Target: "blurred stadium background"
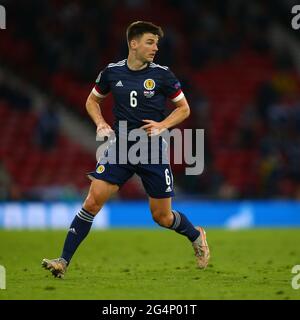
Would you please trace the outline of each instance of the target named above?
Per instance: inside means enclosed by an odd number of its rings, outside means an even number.
[[[176,196],[175,207],[184,211],[195,223],[199,221],[205,226],[235,228],[259,226],[300,226],[300,35],[291,28],[291,8],[296,1],[173,0],[161,1],[156,0],[90,1],[73,0],[1,1],[7,12],[7,29],[0,32],[0,228],[66,228],[80,206],[89,186],[85,173],[94,169],[96,152],[95,127],[85,111],[85,101],[99,72],[107,63],[123,59],[128,54],[124,31],[130,22],[138,20],[151,21],[162,26],[166,35],[162,41],[156,62],[170,67],[180,80],[191,107],[191,116],[179,128],[205,128],[205,170],[200,176],[188,176],[184,174],[185,165],[173,165]],[[120,191],[97,218],[95,224],[97,228],[116,227],[155,227],[148,213],[146,196],[139,180],[133,177]],[[109,96],[102,111],[108,122],[112,123],[112,100]]]

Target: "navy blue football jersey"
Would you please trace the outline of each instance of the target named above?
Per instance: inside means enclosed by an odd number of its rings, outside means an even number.
[[[153,120],[158,122],[162,121],[165,117],[166,100],[168,98],[175,102],[180,100],[184,95],[181,89],[180,83],[173,73],[166,67],[151,62],[143,70],[134,71],[128,68],[127,63],[127,59],[115,63],[111,63],[103,70],[102,70],[97,78],[92,92],[99,97],[104,97],[111,92],[114,98],[115,103],[113,109],[113,113],[115,117],[114,129],[117,134],[118,130],[118,122],[126,119],[128,130],[139,128],[146,124],[143,119]]]

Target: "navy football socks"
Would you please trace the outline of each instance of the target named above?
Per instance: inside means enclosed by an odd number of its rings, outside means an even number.
[[[83,207],[76,216],[72,222],[64,244],[63,251],[61,257],[69,263],[73,255],[82,241],[83,241],[88,234],[91,228],[93,222],[94,216],[87,211]],[[180,234],[185,236],[192,242],[196,240],[199,237],[200,233],[191,223],[184,214],[174,210],[172,211],[174,217],[173,224],[169,228]]]
[[[172,211],[174,218],[173,224],[168,228],[171,229],[180,234],[185,236],[192,242],[196,240],[199,237],[200,233],[191,223],[184,214],[174,210],[172,210]]]
[[[93,222],[94,216],[84,209],[82,208],[79,212],[75,217],[71,224],[70,228],[65,241],[63,251],[61,257],[66,260],[68,264],[76,250],[80,244],[85,238],[89,232],[91,228]]]

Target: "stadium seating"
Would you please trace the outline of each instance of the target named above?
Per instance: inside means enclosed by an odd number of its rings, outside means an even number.
[[[35,142],[35,133],[37,121],[37,117],[34,113],[25,111],[15,110],[12,105],[1,101],[0,106],[0,157],[16,184],[23,190],[40,186],[57,186],[74,184],[80,191],[88,186],[88,180],[83,173],[94,169],[95,163],[93,155],[89,152],[83,150],[81,146],[76,144],[62,135],[60,135],[57,145],[53,150],[43,151]]]
[[[253,159],[258,156],[249,156],[248,151],[238,150],[231,151],[232,142],[237,134],[238,121],[243,108],[252,99],[259,84],[268,79],[272,73],[272,62],[269,56],[262,56],[250,51],[245,50],[240,52],[229,61],[205,69],[192,75],[197,88],[206,95],[210,102],[211,110],[210,109],[209,142],[214,158],[214,167],[224,178],[238,188],[242,193],[250,187],[257,188],[257,173],[254,169],[250,170],[244,170],[245,167],[254,167]],[[80,115],[85,114],[84,104],[93,84],[84,84],[73,78],[71,73],[62,71],[54,74],[49,80],[49,84],[54,94],[64,100],[69,106],[73,106]],[[66,183],[71,172],[75,169],[80,174],[80,163],[74,162],[71,170],[66,161],[59,166],[61,174],[55,178],[52,174],[52,169],[57,168],[57,159],[61,156],[59,152],[46,160],[39,163],[42,168],[46,164],[48,174],[39,176],[35,179],[31,173],[34,167],[29,165],[28,173],[22,175],[19,182],[23,185],[32,185],[38,183],[55,183],[54,179]],[[23,41],[17,42],[11,40],[7,34],[7,43],[17,43],[20,48],[23,58],[18,62],[25,70],[27,62],[34,56],[30,43],[24,44]],[[103,109],[103,115],[112,124],[112,115],[111,108],[112,98],[106,100],[106,105]],[[74,147],[65,148],[66,143],[61,137],[60,148],[74,154]],[[175,173],[184,173],[184,166],[176,165],[174,169]],[[77,176],[74,182],[79,186],[84,186],[84,180]],[[33,153],[33,158],[29,158],[28,163],[37,161],[39,154]],[[10,56],[7,51],[6,59],[16,62],[15,58]],[[28,116],[28,122],[32,124],[34,120],[33,116]],[[20,163],[16,161],[16,169],[10,168],[14,173]],[[18,131],[13,132],[17,135]],[[225,149],[226,157],[223,151]],[[83,164],[83,168],[87,167]]]
[[[261,160],[261,155],[257,146],[243,146],[236,144],[240,134],[240,127],[241,117],[249,105],[255,102],[258,88],[266,81],[270,80],[277,71],[273,55],[259,50],[255,50],[255,46],[249,44],[249,37],[245,39],[232,50],[230,55],[203,64],[200,69],[192,69],[189,52],[194,38],[192,33],[185,34],[184,30],[194,31],[194,27],[188,28],[189,22],[185,19],[188,15],[189,5],[180,7],[188,11],[182,12],[172,7],[169,1],[163,3],[157,0],[152,0],[151,5],[158,5],[160,10],[156,10],[154,17],[147,1],[141,6],[137,3],[131,5],[125,1],[123,6],[104,4],[107,10],[113,9],[105,30],[108,41],[101,43],[101,57],[95,63],[95,78],[98,71],[113,57],[118,57],[121,53],[120,40],[124,41],[125,25],[139,17],[139,19],[153,19],[158,24],[170,27],[166,31],[171,39],[175,34],[176,44],[172,51],[176,68],[188,79],[187,94],[193,91],[200,92],[206,97],[209,105],[206,143],[210,153],[209,157],[212,161],[212,173],[218,173],[224,180],[237,188],[241,196],[254,195],[259,195],[260,181],[259,164]],[[93,79],[87,80],[80,72],[67,66],[57,67],[49,72],[49,67],[45,61],[39,59],[40,52],[36,43],[29,37],[20,37],[21,32],[17,24],[0,35],[0,58],[10,68],[42,89],[52,94],[66,104],[69,109],[79,116],[86,115],[84,106],[86,99],[93,85]],[[66,155],[66,159],[70,159],[70,166],[66,165],[58,166],[57,157],[61,156],[59,151],[47,159],[38,151],[32,149],[28,164],[28,173],[24,174],[21,180],[24,185],[37,183],[30,180],[36,164],[46,165],[50,168],[59,168],[61,174],[55,178],[57,182],[67,182],[70,173],[77,169],[81,172],[75,174],[76,185],[84,185],[82,173],[87,166],[82,164],[80,160],[73,161],[73,156],[83,151],[61,136],[59,144],[59,150],[71,153]],[[29,135],[31,122],[35,122],[31,115],[28,121],[28,128],[17,130],[6,127],[12,138],[5,137],[1,143],[1,153],[9,152],[7,146],[17,134]],[[102,111],[105,118],[111,124],[113,120],[111,106],[113,102],[110,95]],[[197,127],[197,119],[191,117],[180,126],[180,128]],[[55,35],[62,43],[68,40],[60,25]],[[52,0],[50,5],[61,11],[67,4]],[[39,179],[44,183],[51,182],[54,177],[50,175],[40,175]],[[83,1],[76,1],[80,9],[84,15],[89,12]],[[184,174],[184,165],[174,165],[174,173]],[[210,40],[214,41],[213,34],[211,40],[209,32],[202,45],[210,47]],[[12,157],[18,159],[22,154],[22,147],[19,151],[14,151]],[[18,164],[9,169],[17,175]],[[258,141],[266,128],[262,128],[262,132],[256,132]],[[214,18],[222,25],[223,20],[215,14]],[[189,100],[193,115],[194,100]],[[98,30],[93,30],[91,26],[89,31],[98,35]],[[93,164],[93,157],[89,156],[81,158],[88,158]],[[2,113],[7,112],[7,108],[0,108]],[[167,61],[170,57],[170,52],[166,52]],[[208,20],[213,13],[208,11]],[[237,17],[232,17],[233,26]],[[42,41],[37,37],[36,42]],[[159,55],[164,54],[162,49]],[[289,190],[288,186],[282,189]]]
[[[213,162],[214,169],[230,183],[237,188],[242,195],[248,193],[250,189],[254,194],[258,191],[259,183],[258,165],[259,157],[258,150],[253,148],[252,150],[240,148],[234,146],[234,140],[238,134],[238,126],[240,117],[242,112],[247,105],[252,100],[259,85],[270,78],[273,72],[272,60],[268,55],[264,56],[256,54],[250,51],[245,50],[238,53],[232,60],[217,66],[213,68],[209,68],[194,75],[194,80],[198,87],[208,98],[210,102],[210,113],[211,121],[209,127],[209,139],[210,149],[213,155]]]

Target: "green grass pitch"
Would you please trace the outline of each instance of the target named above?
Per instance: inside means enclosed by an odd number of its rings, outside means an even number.
[[[217,229],[208,229],[207,234],[212,256],[210,266],[205,270],[197,270],[191,244],[184,237],[168,230],[160,229],[147,230],[137,229],[114,229],[106,231],[92,231],[80,247],[74,257],[64,279],[56,279],[47,271],[41,268],[41,258],[56,258],[59,254],[67,231],[0,231],[0,264],[6,268],[6,290],[0,290],[0,299],[110,299],[114,300],[123,299],[235,299],[300,299],[300,290],[292,289],[291,282],[294,275],[291,271],[293,266],[300,263],[300,229],[259,229],[236,231]]]

